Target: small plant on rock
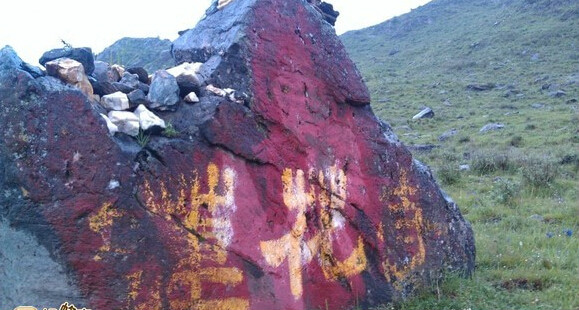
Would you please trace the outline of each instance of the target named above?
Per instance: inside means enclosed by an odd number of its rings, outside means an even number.
[[[169,121],[166,125],[166,127],[163,131],[162,134],[167,137],[170,138],[171,138],[175,137],[179,135],[179,132],[175,129],[174,125],[170,122]]]
[[[145,133],[144,131],[140,129],[139,132],[140,133],[136,136],[137,142],[143,149],[149,142],[150,140],[150,135]]]

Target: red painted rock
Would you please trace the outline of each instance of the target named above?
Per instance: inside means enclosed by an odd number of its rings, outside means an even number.
[[[374,116],[366,86],[332,28],[313,5],[299,0],[223,0],[205,19],[174,42],[173,52],[177,62],[202,62],[202,83],[244,94],[242,101],[233,101],[207,91],[195,105],[179,104],[177,111],[161,115],[179,131],[173,138],[153,136],[145,147],[123,134],[109,135],[105,121],[82,94],[66,88],[54,88],[50,78],[34,78],[15,67],[0,71],[0,123],[5,126],[0,139],[0,199],[0,238],[4,248],[17,241],[46,252],[44,263],[33,260],[28,264],[61,281],[41,288],[19,284],[0,295],[1,304],[32,304],[62,296],[79,306],[102,309],[346,309],[357,305],[364,308],[402,298],[448,269],[468,274],[474,269],[474,238],[469,224],[464,220],[455,204],[439,189],[427,167],[414,160],[389,127]],[[22,262],[0,254],[0,268],[11,280],[28,277],[35,268],[12,268],[6,273],[1,266],[16,266]]]

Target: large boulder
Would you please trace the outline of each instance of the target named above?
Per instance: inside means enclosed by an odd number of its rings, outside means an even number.
[[[54,279],[58,284],[39,287],[23,285],[0,293],[0,304],[11,309],[22,304],[43,307],[42,300],[74,303],[78,308],[107,309],[333,309],[365,308],[406,297],[415,289],[452,270],[467,275],[474,269],[474,238],[469,224],[463,219],[456,204],[439,189],[428,168],[413,158],[388,126],[373,115],[368,90],[333,29],[316,8],[304,1],[266,0],[236,0],[212,11],[194,28],[175,41],[173,51],[177,62],[203,62],[207,84],[219,89],[233,89],[248,96],[241,102],[203,92],[195,105],[179,104],[177,112],[161,114],[179,133],[176,138],[151,136],[139,142],[124,134],[110,135],[107,123],[85,96],[48,78],[36,78],[14,66],[0,72],[0,105],[0,122],[4,128],[0,135],[0,245],[17,242],[25,249],[37,249],[43,260],[23,260],[14,255],[0,255],[0,273],[13,279],[26,278],[42,269],[42,277]]]
[[[67,47],[62,48],[54,49],[49,51],[45,52],[39,60],[39,63],[44,66],[47,62],[55,60],[61,58],[68,58],[73,59],[81,63],[85,71],[86,75],[91,75],[95,69],[94,60],[94,56],[91,48],[85,47],[77,48]]]

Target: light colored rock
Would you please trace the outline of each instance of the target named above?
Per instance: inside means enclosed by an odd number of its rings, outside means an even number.
[[[112,123],[118,127],[118,131],[133,136],[137,136],[139,133],[140,125],[138,116],[131,112],[125,111],[111,111],[108,113],[108,117]]]
[[[202,63],[189,63],[185,62],[175,67],[168,69],[167,68],[167,72],[175,77],[181,91],[181,94],[187,94],[193,91],[198,91],[201,85],[200,78],[198,74],[199,70],[201,67]]]
[[[195,92],[191,92],[183,99],[187,102],[191,103],[195,103],[199,102],[199,99]]]
[[[506,126],[505,125],[501,123],[490,123],[488,124],[487,124],[480,129],[479,133],[485,133],[489,131],[492,131],[502,129]]]
[[[59,78],[62,81],[79,89],[86,95],[90,97],[95,93],[85,73],[83,65],[79,62],[75,60],[67,58],[60,58],[55,60],[47,62],[45,65],[48,75]]]
[[[206,90],[218,96],[225,97],[227,96],[227,92],[224,90],[215,86],[211,84],[206,86]]]
[[[108,95],[104,95],[101,99],[101,105],[108,110],[112,110],[121,111],[129,109],[129,100],[127,95],[121,92],[117,92]]]
[[[148,110],[145,106],[141,104],[137,108],[134,113],[138,117],[141,130],[147,130],[153,127],[167,128],[164,121],[152,112]]]
[[[217,9],[220,10],[232,2],[234,0],[219,0],[217,5]]]
[[[434,116],[434,112],[431,108],[427,107],[418,113],[419,114],[414,115],[412,119],[414,120],[426,118],[433,118]]]
[[[106,123],[108,129],[110,134],[113,135],[117,132],[119,131],[119,130],[118,126],[112,123],[112,122],[107,115],[101,113],[100,115],[105,119]]]
[[[119,65],[115,64],[111,66],[111,70],[114,72],[112,78],[115,81],[113,82],[118,82],[124,74],[125,72],[125,68]]]
[[[120,187],[120,183],[119,181],[115,179],[111,179],[109,182],[108,186],[107,187],[108,190],[113,190]]]
[[[459,166],[459,170],[462,171],[469,171],[470,169],[470,165],[466,164],[463,164]]]
[[[176,78],[181,75],[186,74],[186,75],[198,73],[203,63],[193,63],[185,62],[181,64],[172,68],[167,69],[166,71],[170,74],[176,77]]]

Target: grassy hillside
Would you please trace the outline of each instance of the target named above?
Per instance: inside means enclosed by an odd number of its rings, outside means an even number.
[[[119,64],[128,67],[144,67],[149,73],[153,73],[159,69],[165,69],[174,66],[174,61],[171,55],[171,41],[166,39],[152,38],[122,38],[100,52],[95,59],[113,64]]]
[[[342,38],[351,56],[358,65],[372,93],[373,108],[378,116],[390,123],[402,141],[409,146],[427,145],[431,151],[415,152],[417,157],[431,166],[440,184],[456,200],[465,216],[473,224],[477,245],[477,269],[473,279],[465,280],[450,276],[448,280],[423,289],[417,299],[401,304],[386,306],[382,309],[499,309],[579,309],[579,245],[577,234],[579,227],[579,114],[579,2],[566,0],[436,0],[407,14],[369,28],[344,34]],[[435,111],[432,119],[412,120],[412,116],[427,106]],[[505,128],[484,133],[478,132],[487,123],[501,123]],[[459,170],[460,165],[469,165],[470,170]]]

